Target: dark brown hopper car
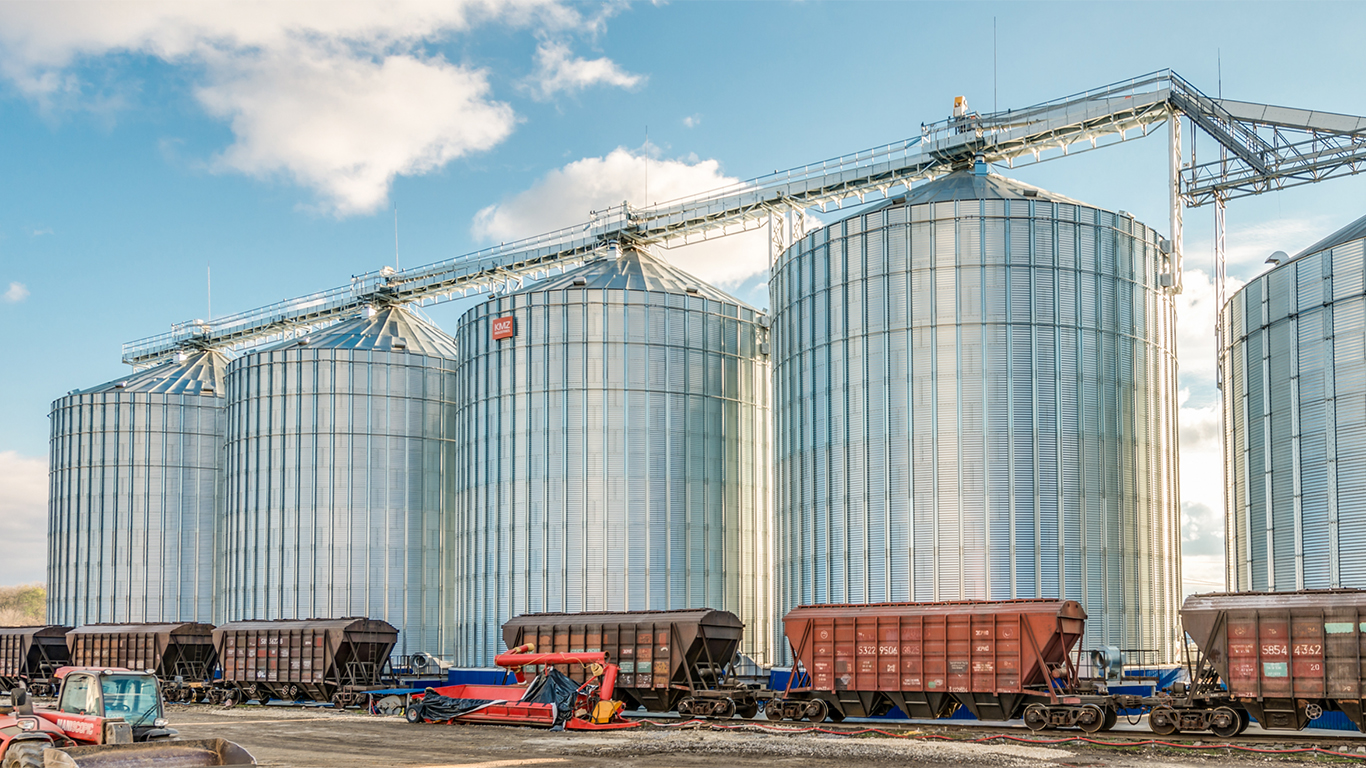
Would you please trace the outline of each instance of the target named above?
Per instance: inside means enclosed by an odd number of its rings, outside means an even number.
[[[819,720],[883,715],[896,706],[912,718],[945,718],[962,705],[982,720],[1007,720],[1022,716],[1043,725],[1077,725],[1092,732],[1115,724],[1115,710],[1103,701],[1088,703],[1066,694],[1068,683],[1077,677],[1072,652],[1082,637],[1086,614],[1080,603],[1065,600],[1030,599],[1022,600],[801,606],[784,616],[784,630],[797,662],[785,699],[767,704],[768,717]]]
[[[115,667],[150,671],[163,682],[163,690],[171,701],[203,696],[210,686],[217,659],[212,640],[212,625],[199,623],[140,623],[136,624],[90,624],[72,630],[65,636],[72,664],[78,666]]]
[[[1160,735],[1182,730],[1211,730],[1223,738],[1235,735],[1247,727],[1249,714],[1266,728],[1302,729],[1325,710],[1341,710],[1366,732],[1362,709],[1366,688],[1366,590],[1317,590],[1279,593],[1217,593],[1188,596],[1181,610],[1183,626],[1200,651],[1192,662],[1194,682],[1184,698],[1152,710],[1149,727]]]
[[[65,637],[70,628],[65,626],[48,625],[24,627],[0,627],[0,689],[11,690],[17,687],[22,678],[33,695],[43,696],[55,693],[57,686],[54,674],[56,668],[70,664],[70,656]]]
[[[251,700],[330,701],[339,706],[348,706],[363,700],[365,691],[383,687],[382,678],[386,672],[390,653],[397,641],[398,630],[388,622],[360,617],[334,619],[241,621],[224,624],[213,631],[213,639],[222,663],[222,684],[228,691],[229,703]]]
[[[549,613],[521,615],[503,624],[503,640],[509,650],[531,642],[538,652],[605,651],[620,668],[616,691],[629,709],[644,707],[649,711],[727,717],[737,714],[751,718],[760,707],[754,691],[731,684],[729,671],[743,636],[744,625],[734,613],[710,609],[592,613]],[[581,684],[585,679],[583,669],[564,667],[560,670]]]

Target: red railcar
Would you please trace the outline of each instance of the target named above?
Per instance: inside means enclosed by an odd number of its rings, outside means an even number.
[[[1266,728],[1301,729],[1325,711],[1342,710],[1361,730],[1366,731],[1362,702],[1366,697],[1366,591],[1338,589],[1275,593],[1214,593],[1188,596],[1181,610],[1183,626],[1199,649],[1192,665],[1192,687],[1181,697],[1153,708],[1149,724],[1157,734],[1208,729],[1225,738],[1246,729],[1250,715]]]
[[[1105,702],[1084,702],[1070,690],[1078,675],[1072,654],[1083,634],[1086,613],[1080,604],[1071,600],[1029,599],[1022,600],[801,606],[784,617],[785,633],[798,665],[783,699],[766,705],[770,716],[815,719],[878,716],[896,707],[914,718],[940,718],[964,706],[980,719],[1005,720],[1021,716],[1054,725],[1077,725],[1096,731],[1114,723],[1114,708]],[[1058,705],[1051,715],[1049,705]]]

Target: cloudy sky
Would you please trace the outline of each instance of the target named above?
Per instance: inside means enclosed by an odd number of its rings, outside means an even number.
[[[429,263],[581,220],[594,208],[659,201],[916,135],[921,123],[944,118],[959,93],[976,109],[1020,107],[1164,68],[1173,68],[1209,94],[1366,115],[1366,53],[1357,39],[1366,8],[1355,4],[1198,4],[747,3],[571,4],[550,0],[465,2],[3,3],[0,7],[0,314],[7,328],[0,345],[0,533],[10,545],[0,563],[0,585],[42,576],[49,402],[63,393],[120,376],[119,344],[167,330],[170,323],[209,315],[205,270],[212,267],[212,312],[225,314],[346,283],[351,275],[387,266]],[[1187,589],[1222,587],[1219,417],[1213,371],[1212,213],[1188,211],[1186,292],[1181,299],[1182,470]],[[1254,276],[1271,250],[1297,251],[1363,213],[1366,178],[1351,178],[1233,203],[1227,216],[1234,282]],[[1167,228],[1165,141],[1157,138],[1013,172],[1024,180]],[[673,251],[673,261],[766,307],[763,236],[750,235]],[[430,310],[449,329],[462,308],[457,302]],[[1274,19],[1275,44],[1263,42]]]

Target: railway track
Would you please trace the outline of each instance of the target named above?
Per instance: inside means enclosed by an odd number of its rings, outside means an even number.
[[[672,715],[628,714],[628,718],[667,728],[707,728],[719,730],[756,730],[773,733],[815,733],[853,736],[873,733],[892,737],[982,742],[1000,740],[1035,745],[1083,744],[1096,747],[1137,748],[1148,746],[1163,746],[1181,749],[1211,750],[1226,749],[1274,754],[1316,753],[1366,761],[1366,742],[1366,734],[1348,731],[1248,732],[1232,740],[1222,740],[1208,732],[1177,734],[1160,738],[1142,726],[1122,719],[1115,730],[1090,735],[1078,729],[1049,729],[1035,733],[1022,724],[953,721],[948,723],[907,720],[852,719],[842,723],[776,722],[761,718],[719,720],[687,719]]]

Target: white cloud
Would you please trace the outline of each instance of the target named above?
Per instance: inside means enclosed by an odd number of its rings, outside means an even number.
[[[546,100],[561,92],[574,93],[595,85],[605,85],[632,89],[644,82],[644,76],[626,72],[608,58],[588,59],[574,57],[568,45],[558,41],[542,41],[536,51],[537,69],[528,82],[528,88],[539,99]]]
[[[394,176],[427,173],[456,158],[493,147],[510,133],[516,121],[511,107],[492,98],[486,70],[429,53],[424,45],[444,42],[481,24],[501,23],[549,34],[597,33],[616,6],[608,4],[592,16],[558,0],[453,0],[386,3],[269,2],[247,4],[227,2],[54,3],[0,4],[0,73],[47,109],[109,102],[81,74],[87,65],[108,63],[121,55],[150,56],[182,68],[194,84],[194,94],[211,115],[229,121],[236,139],[217,159],[215,167],[261,177],[284,177],[317,191],[324,209],[342,215],[382,208]],[[619,84],[626,75],[607,59],[587,61],[565,56],[557,76],[565,88],[596,81]]]
[[[3,295],[3,299],[7,302],[12,303],[16,303],[24,301],[30,294],[30,292],[25,285],[19,282],[11,282]]]
[[[1251,222],[1230,221],[1226,231],[1226,263],[1230,275],[1236,275],[1245,281],[1271,268],[1265,261],[1275,251],[1283,251],[1292,256],[1316,242],[1338,228],[1329,217],[1319,216],[1306,218],[1282,218]],[[1190,238],[1189,233],[1186,248],[1186,264],[1190,263],[1194,254],[1207,254],[1202,258],[1212,258],[1213,242],[1207,237]],[[1186,286],[1192,270],[1187,269]],[[1230,287],[1229,296],[1235,290]]]
[[[1182,597],[1197,593],[1221,592],[1226,590],[1224,559],[1222,555],[1187,555],[1182,558]]]
[[[716,160],[660,160],[646,153],[619,148],[604,157],[584,158],[547,174],[528,189],[477,213],[473,227],[475,237],[492,241],[509,241],[586,221],[591,210],[602,210],[629,201],[632,206],[667,201],[737,183],[737,179],[723,175]],[[734,287],[767,269],[768,239],[765,229],[675,248],[662,252],[668,261],[703,280],[725,287]]]
[[[1184,272],[1182,293],[1176,296],[1176,330],[1179,370],[1184,387],[1193,384],[1192,377],[1197,377],[1210,387],[1214,385],[1217,366],[1217,346],[1214,332],[1216,320],[1216,292],[1213,278],[1203,270],[1187,268]],[[1231,277],[1227,279],[1225,300],[1244,285],[1243,281]],[[1205,399],[1197,396],[1197,401]]]
[[[396,175],[417,175],[434,170],[463,155],[491,148],[510,134],[516,121],[511,106],[489,100],[487,79],[482,72],[453,65],[438,58],[424,59],[409,55],[391,55],[380,61],[320,50],[305,58],[290,50],[241,59],[224,66],[219,80],[196,94],[210,114],[230,120],[237,140],[218,158],[217,166],[264,178],[282,172],[298,183],[320,191],[327,210],[340,215],[370,212],[385,205],[390,185]]]
[[[684,126],[691,129],[696,127],[702,123],[702,114],[695,114],[685,117],[683,121]]]
[[[46,580],[48,469],[46,459],[24,456],[12,451],[0,451],[0,540],[5,542],[6,555],[0,558],[0,585],[23,584]]]

